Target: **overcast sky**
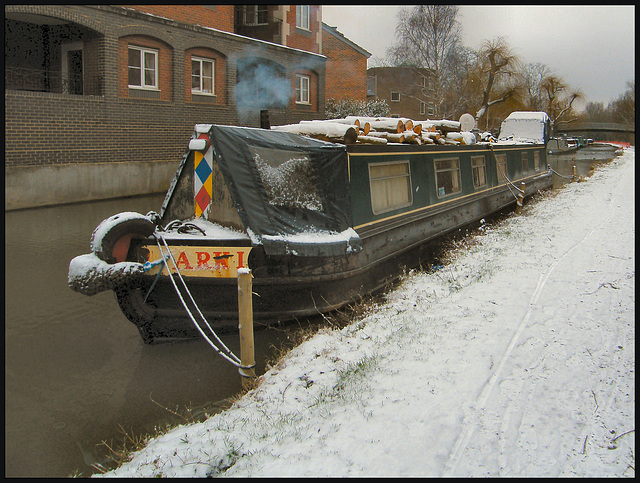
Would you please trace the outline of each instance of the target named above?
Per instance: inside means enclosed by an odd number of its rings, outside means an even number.
[[[602,102],[606,105],[626,91],[628,81],[635,79],[635,6],[496,6],[461,6],[459,17],[462,27],[463,45],[477,50],[483,40],[504,36],[509,44],[525,63],[541,63],[546,65],[573,88],[580,88],[586,96],[586,102]],[[323,6],[323,22],[336,28],[348,38],[372,54],[369,60],[370,67],[375,58],[385,57],[387,48],[395,41],[395,30],[398,12],[403,6]]]

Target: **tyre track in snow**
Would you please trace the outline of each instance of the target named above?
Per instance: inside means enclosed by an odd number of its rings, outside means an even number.
[[[459,464],[478,426],[478,415],[484,411],[497,385],[509,380],[502,378],[505,366],[511,357],[515,348],[523,343],[520,340],[534,313],[542,309],[539,302],[548,281],[557,271],[558,267],[577,249],[585,244],[595,232],[611,222],[614,215],[613,207],[616,200],[614,195],[622,181],[618,181],[613,189],[609,191],[608,210],[608,216],[591,229],[569,248],[540,275],[536,286],[528,301],[527,310],[520,320],[516,329],[494,372],[483,386],[474,406],[474,415],[456,439],[443,470],[443,476],[455,476]],[[521,380],[514,397],[509,399],[503,411],[500,427],[500,434],[504,436],[508,433],[513,433],[520,428],[524,412],[531,402],[536,392],[538,380],[529,370],[529,380]],[[504,456],[511,451],[507,448],[508,438],[500,437],[498,460],[500,468],[505,468],[509,465]],[[604,397],[606,408],[610,405],[615,387],[615,380],[613,384],[606,384]],[[543,371],[549,352],[549,347],[543,350],[542,358],[535,368],[538,372]],[[583,438],[590,433],[592,424],[589,424],[582,433]],[[611,373],[616,366],[610,363],[607,380],[611,380]]]

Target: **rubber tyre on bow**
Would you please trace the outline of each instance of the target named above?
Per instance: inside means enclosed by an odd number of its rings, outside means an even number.
[[[126,217],[122,214],[114,215],[101,223],[93,233],[91,241],[91,248],[97,257],[106,262],[111,264],[119,262],[126,261],[132,239],[141,239],[149,237],[155,231],[155,225],[150,219],[143,215],[135,213],[128,213]],[[104,230],[100,229],[103,224],[109,227]],[[98,232],[100,239],[96,238]]]

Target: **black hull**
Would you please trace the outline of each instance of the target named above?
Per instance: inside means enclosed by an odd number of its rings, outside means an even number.
[[[249,262],[253,275],[253,312],[256,325],[273,323],[329,312],[384,288],[401,274],[403,268],[410,268],[429,261],[426,243],[515,204],[516,198],[506,185],[501,185],[486,192],[429,207],[388,220],[375,223],[357,230],[363,242],[361,252],[340,257],[267,257],[255,247],[257,255]],[[161,277],[149,295],[147,303],[143,302],[155,277],[145,276],[140,288],[116,291],[117,299],[123,312],[138,328],[144,341],[148,343],[199,337],[199,333],[185,310],[168,277]],[[183,277],[197,305],[215,330],[237,330],[237,283],[235,278],[205,278]],[[526,178],[526,197],[552,185],[551,173]]]

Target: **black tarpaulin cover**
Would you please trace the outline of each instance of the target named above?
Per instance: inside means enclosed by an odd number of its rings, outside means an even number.
[[[213,125],[210,132],[215,155],[241,219],[255,242],[263,245],[266,253],[270,255],[329,256],[343,255],[360,249],[360,239],[352,228],[346,147],[289,133],[253,128]]]

